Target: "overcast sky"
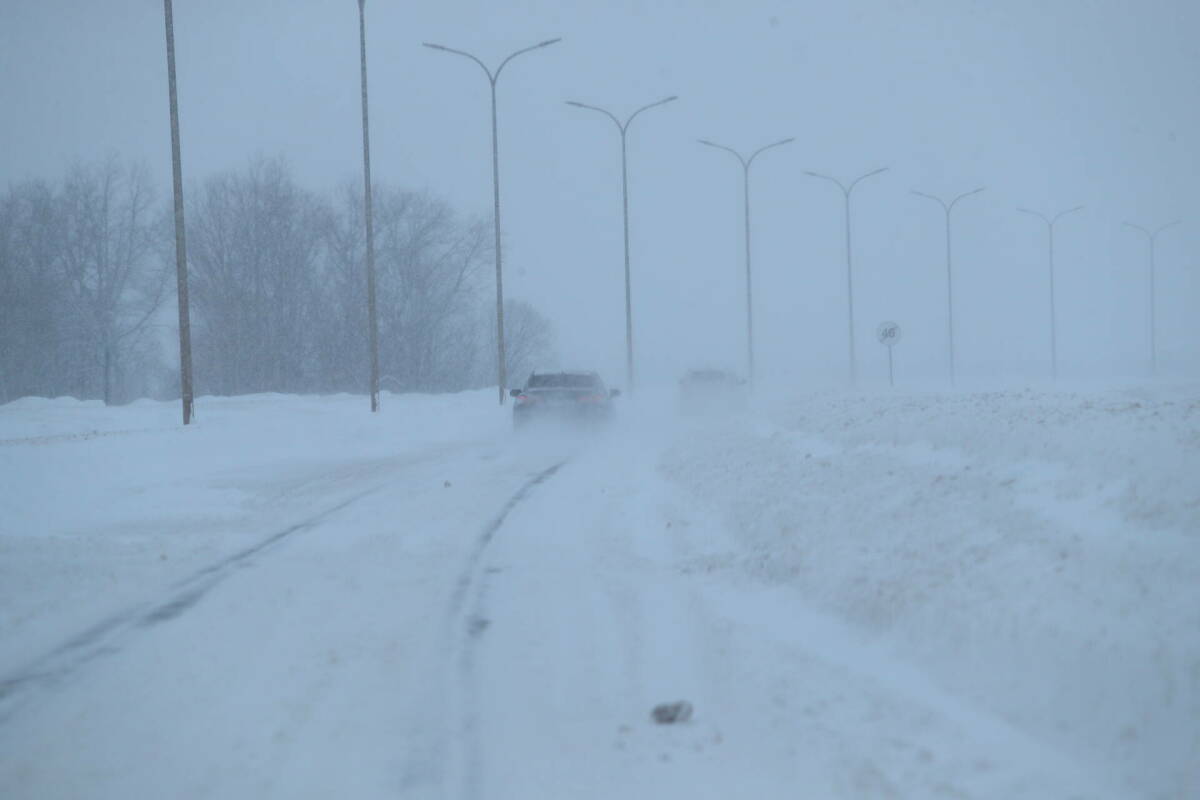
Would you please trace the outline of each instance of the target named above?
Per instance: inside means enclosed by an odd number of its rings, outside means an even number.
[[[367,1],[375,180],[432,190],[470,214],[491,215],[489,92],[484,74],[466,59],[420,47],[424,40],[470,51],[492,65],[514,50],[556,36],[563,42],[512,61],[499,81],[502,206],[508,294],[535,302],[556,323],[564,362],[601,368],[613,384],[623,384],[624,322],[619,137],[610,120],[563,104],[571,99],[607,107],[620,116],[669,94],[681,100],[637,118],[628,137],[637,362],[643,375],[673,375],[696,363],[745,367],[741,168],[732,156],[695,143],[701,136],[744,151],[792,135],[796,142],[763,155],[752,171],[755,315],[759,373],[811,379],[845,375],[847,342],[842,194],[833,185],[803,175],[809,169],[848,179],[883,165],[891,170],[859,185],[853,199],[858,368],[866,380],[886,379],[886,357],[873,332],[884,318],[900,322],[905,335],[895,354],[898,380],[945,374],[946,328],[943,212],[911,189],[947,196],[987,186],[954,210],[955,306],[959,367],[964,375],[1036,376],[1047,374],[1049,331],[1045,227],[1018,206],[1051,212],[1087,204],[1057,227],[1060,360],[1065,374],[1137,373],[1148,363],[1147,246],[1122,220],[1152,227],[1183,219],[1158,240],[1160,358],[1166,368],[1200,370],[1195,314],[1200,304],[1200,152],[1200,5],[1193,0],[920,0],[667,2],[526,0]],[[353,0],[176,0],[175,13],[185,181],[244,166],[253,155],[284,156],[307,187],[320,190],[361,176],[357,9]],[[146,162],[168,198],[170,166],[162,2],[153,0],[1,0],[0,10],[0,183],[61,175],[72,160],[92,160],[111,152]]]

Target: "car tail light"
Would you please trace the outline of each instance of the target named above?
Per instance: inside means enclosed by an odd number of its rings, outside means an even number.
[[[531,404],[536,402],[537,398],[526,394],[521,394],[516,398],[518,403],[525,404]]]

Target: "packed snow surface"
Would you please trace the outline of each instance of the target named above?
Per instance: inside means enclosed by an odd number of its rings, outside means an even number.
[[[26,399],[0,406],[0,798],[268,797],[541,798],[1200,798],[1200,386],[982,392],[778,393],[735,408],[678,409],[672,397],[627,399],[608,430],[514,432],[493,390],[446,396],[388,396],[375,416],[361,397],[260,396],[199,399],[196,425],[180,427],[178,405],[144,401],[118,409],[69,399]],[[687,701],[691,718],[663,726],[651,717],[658,704]]]

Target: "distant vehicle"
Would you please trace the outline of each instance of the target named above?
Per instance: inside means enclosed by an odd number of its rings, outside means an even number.
[[[534,371],[529,377],[523,389],[511,389],[510,395],[516,399],[513,408],[513,427],[519,429],[537,421],[558,421],[572,423],[603,423],[611,419],[613,412],[613,399],[621,394],[618,389],[608,390],[596,371],[572,371],[540,372]]]
[[[731,372],[720,369],[705,368],[690,370],[681,377],[679,383],[679,396],[680,410],[688,414],[738,411],[745,409],[746,399],[746,381]]]

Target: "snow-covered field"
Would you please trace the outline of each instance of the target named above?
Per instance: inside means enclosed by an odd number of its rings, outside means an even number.
[[[761,397],[745,414],[675,416],[670,398],[638,398],[605,433],[514,436],[492,390],[451,396],[385,396],[383,413],[371,416],[360,396],[201,398],[195,426],[181,428],[176,405],[145,402],[115,409],[71,400],[23,400],[0,407],[0,798],[154,797],[659,798],[1200,798],[1200,385],[1172,387],[941,393],[812,393]],[[687,699],[695,712],[684,724],[655,725],[652,707]]]

